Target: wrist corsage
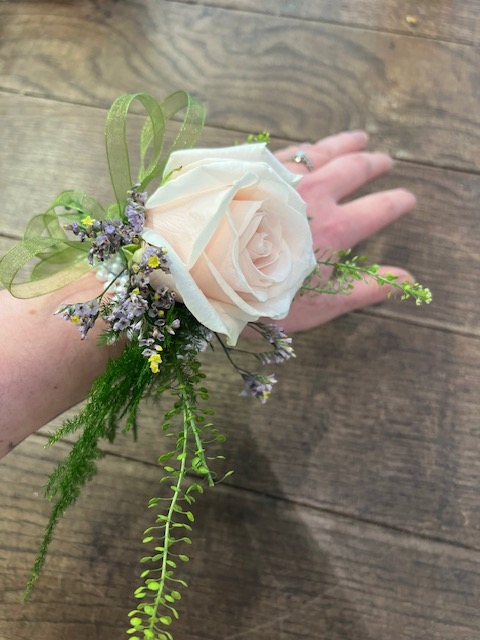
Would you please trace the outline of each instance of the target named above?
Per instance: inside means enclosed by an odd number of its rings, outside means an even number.
[[[431,301],[429,289],[382,274],[348,252],[316,256],[304,202],[295,187],[301,176],[290,173],[267,149],[267,135],[251,136],[248,143],[220,149],[193,149],[204,124],[204,108],[184,92],[175,93],[160,104],[147,94],[126,95],[116,100],[108,113],[106,129],[107,159],[116,202],[107,208],[83,192],[63,191],[45,212],[32,218],[21,241],[0,260],[0,281],[17,297],[26,298],[49,293],[74,281],[93,268],[105,287],[98,297],[52,310],[77,327],[83,340],[97,321],[103,323],[102,344],[126,343],[120,358],[110,361],[103,375],[96,380],[79,415],[65,422],[49,440],[49,445],[74,432],[81,432],[67,457],[51,474],[44,492],[54,505],[26,592],[28,596],[41,570],[57,521],[76,500],[83,485],[96,474],[96,461],[102,457],[101,439],[112,441],[119,429],[136,431],[136,413],[144,396],[161,396],[164,417],[158,430],[171,439],[171,450],[157,459],[163,470],[162,489],[148,504],[153,515],[142,539],[149,551],[141,560],[144,570],[133,596],[137,603],[129,615],[128,633],[132,640],[172,640],[171,625],[178,616],[178,603],[186,586],[180,566],[189,559],[185,551],[194,521],[193,506],[197,495],[217,482],[207,450],[209,442],[225,439],[213,425],[199,355],[207,349],[221,349],[242,380],[243,392],[265,403],[277,379],[268,367],[294,357],[291,340],[276,322],[286,317],[295,295],[347,294],[356,280],[371,280],[398,288],[403,298],[413,297],[417,303]],[[140,170],[133,180],[125,131],[128,111],[136,99],[148,113],[140,138]],[[252,368],[238,362],[237,339],[248,325],[266,345],[251,352]],[[186,114],[170,149],[164,149],[166,126],[183,110]],[[335,267],[335,278],[324,281],[322,267]]]

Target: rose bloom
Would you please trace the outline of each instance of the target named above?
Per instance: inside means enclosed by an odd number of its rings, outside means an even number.
[[[214,332],[226,335],[228,344],[235,345],[239,335],[248,322],[264,317],[277,320],[286,317],[295,294],[316,264],[310,229],[306,214],[306,205],[294,187],[301,177],[288,171],[266,148],[264,143],[241,145],[229,148],[183,150],[172,153],[165,168],[165,176],[174,171],[168,180],[146,202],[146,221],[143,239],[152,246],[167,249],[171,272],[171,278],[157,271],[152,274],[152,285],[167,282],[198,321]]]

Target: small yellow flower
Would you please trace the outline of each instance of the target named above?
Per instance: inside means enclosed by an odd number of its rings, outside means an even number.
[[[97,221],[89,216],[91,215],[88,215],[82,219],[81,222],[82,224],[86,226],[90,226]]]
[[[148,260],[148,266],[152,268],[152,269],[156,269],[160,264],[160,261],[158,256],[156,255],[152,255]]]
[[[159,364],[161,364],[162,360],[161,355],[158,353],[154,354],[152,354],[148,359],[148,361],[150,365],[151,370],[154,374],[159,372]]]
[[[72,315],[70,319],[73,324],[78,324],[80,320],[80,319],[78,315]]]

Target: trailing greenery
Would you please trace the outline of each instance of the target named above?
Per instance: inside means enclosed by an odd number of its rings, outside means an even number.
[[[209,420],[213,410],[199,406],[208,399],[208,392],[202,384],[204,377],[198,360],[199,342],[205,339],[204,329],[196,323],[182,305],[176,305],[176,316],[182,316],[183,329],[168,338],[160,372],[154,374],[137,341],[128,343],[119,359],[108,363],[105,373],[95,381],[84,407],[75,417],[67,421],[48,439],[47,447],[78,430],[84,430],[67,457],[51,474],[44,491],[50,501],[55,501],[25,593],[28,597],[41,571],[57,523],[68,507],[75,503],[83,486],[96,475],[96,461],[104,456],[98,444],[103,439],[113,441],[121,424],[125,432],[135,428],[137,410],[141,399],[147,395],[166,399],[170,393],[171,407],[165,414],[161,429],[165,436],[174,440],[173,449],[157,458],[164,470],[160,482],[168,486],[167,494],[152,498],[147,506],[156,511],[154,524],[145,530],[143,542],[153,548],[151,553],[140,560],[150,566],[141,573],[143,584],[135,590],[134,597],[141,601],[129,615],[131,639],[172,640],[168,627],[178,616],[176,603],[181,597],[179,589],[187,586],[185,580],[177,576],[177,564],[189,561],[188,556],[177,547],[191,543],[189,535],[194,518],[191,508],[195,501],[195,494],[203,492],[205,486],[214,486],[215,478],[207,458],[206,447],[213,442],[224,442],[224,438]]]
[[[354,287],[355,282],[362,281],[368,284],[373,281],[380,286],[387,285],[391,287],[388,297],[394,295],[396,290],[400,293],[401,300],[405,300],[410,298],[414,299],[417,305],[430,303],[432,299],[431,291],[418,283],[414,283],[407,281],[400,281],[398,277],[391,273],[379,274],[380,266],[376,264],[366,266],[367,257],[363,256],[350,257],[351,250],[337,252],[324,259],[317,259],[317,266],[300,288],[299,295],[311,294],[315,295],[323,293],[332,294],[349,294]],[[333,276],[326,281],[323,272],[325,267],[333,269]]]
[[[94,382],[85,405],[78,415],[64,423],[48,441],[46,446],[50,446],[60,439],[81,429],[83,432],[64,461],[60,463],[52,473],[44,489],[45,496],[51,501],[55,501],[24,595],[24,599],[28,598],[44,564],[47,550],[52,538],[55,527],[67,508],[74,504],[79,496],[81,488],[97,473],[96,461],[103,457],[103,453],[98,446],[99,441],[105,438],[113,443],[118,425],[126,415],[125,430],[134,427],[138,404],[155,381],[149,367],[138,346],[134,343],[129,343],[118,360],[110,360],[104,374]]]
[[[167,436],[175,438],[175,448],[158,458],[164,470],[161,482],[168,485],[168,495],[152,498],[148,506],[156,511],[155,523],[145,530],[143,542],[152,548],[151,554],[142,558],[141,562],[150,565],[140,574],[145,583],[135,591],[135,597],[141,601],[129,614],[131,628],[127,631],[133,640],[147,639],[172,640],[173,636],[168,630],[173,620],[178,618],[177,603],[181,598],[180,587],[188,587],[184,579],[177,577],[178,564],[188,562],[189,557],[181,548],[192,543],[189,535],[195,518],[191,508],[195,501],[194,493],[203,493],[204,486],[213,486],[215,480],[207,459],[205,446],[210,442],[225,440],[207,419],[213,412],[207,409],[198,409],[198,402],[208,399],[207,389],[199,385],[204,377],[197,359],[188,359],[170,364],[175,371],[177,383],[171,390],[174,401],[172,409],[166,413],[162,429]],[[179,416],[182,428],[175,434],[171,420]]]

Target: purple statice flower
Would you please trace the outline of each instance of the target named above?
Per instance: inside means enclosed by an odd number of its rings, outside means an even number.
[[[168,259],[166,250],[157,248],[149,245],[143,252],[140,265],[146,273],[151,273],[155,269],[160,269],[166,273],[170,272]]]
[[[120,219],[103,221],[96,220],[87,215],[79,223],[76,221],[63,227],[67,230],[69,230],[83,242],[88,238],[92,239],[92,242],[88,257],[89,263],[93,265],[94,259],[103,262],[109,259],[116,254],[121,246],[130,243],[130,236],[124,229],[125,225]]]
[[[128,193],[127,203],[124,213],[124,219],[95,220],[88,213],[80,220],[64,226],[65,229],[70,231],[82,241],[88,238],[92,239],[91,247],[88,258],[91,265],[96,260],[103,262],[111,258],[123,246],[131,244],[139,244],[139,239],[143,231],[145,206],[147,193],[137,191],[139,185],[135,185]]]
[[[141,185],[137,184],[128,192],[127,205],[125,209],[125,216],[137,235],[142,235],[145,218],[145,206],[148,195],[146,192],[139,192],[138,189]]]
[[[79,238],[81,242],[84,242],[87,236],[87,235],[84,229],[80,227],[79,223],[75,220],[72,224],[64,225],[64,228],[73,232],[73,234]]]
[[[96,220],[86,212],[81,219],[64,226],[82,241],[90,239],[91,243],[88,259],[92,266],[95,261],[103,263],[100,269],[102,279],[107,279],[111,273],[114,277],[107,289],[116,282],[118,286],[109,290],[114,293],[109,302],[102,307],[102,317],[111,326],[105,340],[112,345],[124,331],[130,339],[138,339],[143,355],[148,358],[152,372],[157,373],[161,362],[162,343],[166,334],[174,335],[180,324],[179,319],[169,318],[167,326],[164,313],[175,304],[175,293],[163,285],[153,286],[150,282],[150,276],[157,269],[169,274],[169,263],[165,250],[150,246],[138,252],[139,259],[126,270],[126,260],[120,249],[128,245],[137,245],[140,249],[145,217],[145,205],[148,194],[138,191],[139,185],[135,185],[128,193],[127,203],[121,219]],[[78,325],[83,339],[100,314],[100,301],[96,300],[85,304],[65,306],[60,310],[64,318]]]
[[[104,227],[104,231],[107,236],[113,236],[117,230],[116,225],[114,222],[109,221],[107,222],[106,222]]]
[[[165,310],[166,310],[172,307],[175,301],[175,292],[171,291],[166,287],[162,287],[154,291],[156,292],[151,296],[151,303],[148,312],[149,317],[154,318],[163,318]]]
[[[144,217],[143,213],[134,208],[128,205],[125,210],[125,214],[127,218],[129,224],[132,228],[133,233],[138,236],[142,234],[143,230],[144,221]]]
[[[280,364],[295,356],[292,344],[292,339],[288,337],[282,328],[274,324],[267,324],[256,321],[253,325],[261,334],[263,338],[267,340],[273,347],[272,351],[256,354],[257,359],[263,364],[269,364],[273,363]]]
[[[133,265],[132,271],[130,277],[130,283],[133,288],[137,288],[144,289],[148,287],[150,281],[149,274],[143,270],[142,271],[138,265]]]
[[[150,282],[150,276],[157,269],[169,274],[169,263],[164,249],[147,246],[144,250],[137,253],[141,256],[130,267],[127,274],[117,281],[122,284],[102,310],[102,317],[110,325],[111,331],[107,333],[107,342],[114,343],[118,338],[120,333],[125,332],[130,339],[138,339],[143,355],[148,358],[152,372],[157,373],[161,362],[162,343],[166,334],[175,334],[180,322],[172,318],[166,327],[165,312],[175,304],[175,293],[163,285],[153,286]],[[125,265],[123,255],[118,252],[123,247],[131,244],[140,246],[145,218],[145,206],[147,194],[138,191],[139,185],[135,185],[128,193],[127,202],[122,219],[96,220],[87,214],[79,221],[64,227],[83,240],[92,239],[88,259],[93,266],[95,260],[102,263],[105,271],[112,262],[121,259],[121,269],[116,277],[120,277]],[[76,305],[64,309],[64,317],[79,325],[83,338],[92,323],[88,310]],[[97,307],[95,319],[100,314]]]
[[[176,330],[180,327],[180,321],[177,317],[174,321],[167,325],[165,325],[165,330],[171,335],[175,335]]]
[[[143,348],[142,353],[148,359],[152,373],[158,373],[161,362],[162,343],[165,338],[165,331],[173,335],[180,324],[174,319],[166,328],[165,317],[165,311],[171,308],[175,302],[175,293],[163,285],[153,288],[150,283],[150,274],[157,269],[168,270],[168,264],[164,250],[151,247],[147,247],[142,254],[140,260],[132,265],[129,278],[125,289],[122,294],[115,298],[105,319],[112,329],[119,332],[126,331],[130,338],[137,336],[139,341],[139,346]]]
[[[267,375],[240,371],[240,372],[245,383],[245,388],[242,393],[242,395],[252,395],[263,403],[267,401],[274,385],[277,381],[273,374]]]
[[[139,341],[139,346],[144,347],[144,350],[143,355],[146,355],[145,351],[154,345],[155,341],[152,337],[147,337],[149,338],[141,338]]]
[[[108,221],[108,223],[101,222],[101,230],[93,241],[89,253],[88,261],[93,265],[94,259],[96,259],[103,262],[111,258],[119,250],[123,243],[123,236],[120,229],[122,225],[120,221],[114,220],[116,221]]]
[[[144,347],[143,355],[147,356],[151,355],[156,344],[158,344],[164,340],[164,334],[159,326],[155,326],[149,329],[146,335],[143,335],[139,340],[139,346]]]
[[[110,314],[105,317],[106,322],[110,324],[115,331],[122,331],[133,327],[136,323],[145,313],[148,309],[148,301],[142,295],[139,289],[135,289],[127,291],[123,298],[117,302],[111,310]]]
[[[85,339],[89,330],[93,327],[100,313],[100,307],[98,299],[94,299],[84,303],[79,303],[60,308],[56,313],[60,313],[62,318],[71,322],[78,327],[82,339]]]

